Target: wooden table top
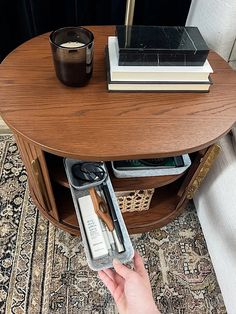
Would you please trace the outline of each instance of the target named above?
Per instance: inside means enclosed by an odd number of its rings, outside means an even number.
[[[0,111],[5,121],[14,131],[40,146],[47,151],[63,156],[67,156],[89,160],[106,160],[130,158],[148,158],[175,155],[198,150],[211,144],[228,131],[234,125],[236,118],[236,74],[223,59],[211,51],[209,61],[214,71],[212,76],[213,84],[209,93],[112,93],[107,91],[104,48],[107,43],[107,36],[115,34],[115,28],[111,26],[88,27],[95,34],[94,71],[91,81],[86,87],[78,88],[66,87],[58,81],[55,75],[48,38],[48,33],[34,38],[21,45],[10,54],[0,66]]]

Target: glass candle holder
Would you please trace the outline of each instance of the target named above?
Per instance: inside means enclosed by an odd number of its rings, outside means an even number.
[[[94,37],[92,32],[82,27],[65,27],[52,32],[49,37],[53,58],[55,70],[57,77],[63,84],[76,87],[86,85],[90,79],[92,75],[93,67],[93,55]]]

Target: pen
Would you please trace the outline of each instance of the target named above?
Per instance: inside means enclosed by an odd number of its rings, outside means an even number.
[[[115,250],[115,244],[113,236],[111,230],[110,232],[108,228],[106,225],[106,229],[108,236],[108,240],[109,238],[110,245],[113,251]]]
[[[103,191],[108,204],[109,209],[114,225],[114,227],[116,231],[117,236],[120,242],[123,243],[123,237],[118,220],[116,214],[115,210],[110,194],[109,190],[106,184],[103,184]]]

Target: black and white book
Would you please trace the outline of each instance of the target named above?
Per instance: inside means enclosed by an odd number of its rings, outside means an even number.
[[[110,63],[110,59],[108,47],[106,47],[105,52],[106,57],[107,77],[107,87],[109,91],[116,91],[141,92],[139,91],[148,92],[188,92],[208,92],[210,87],[212,83],[210,78],[206,81],[193,81],[195,82],[189,81],[120,81],[116,81],[111,79]]]
[[[167,82],[178,82],[176,81],[185,82],[209,82],[208,76],[214,72],[207,59],[203,66],[118,66],[118,59],[119,50],[117,37],[111,35],[108,39],[108,47],[110,63],[110,77],[111,81],[119,81],[126,82],[133,81],[158,82],[162,81]]]

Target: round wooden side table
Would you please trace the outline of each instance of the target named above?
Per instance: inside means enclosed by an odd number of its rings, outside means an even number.
[[[105,55],[104,50],[109,36],[115,35],[115,27],[111,26],[87,27],[95,34],[94,73],[87,87],[75,88],[65,86],[58,81],[54,71],[48,37],[48,33],[29,40],[10,53],[0,66],[0,108],[2,116],[13,132],[28,173],[31,194],[38,208],[52,223],[75,235],[80,233],[63,165],[63,157],[92,161],[103,161],[174,156],[186,153],[190,154],[192,164],[188,171],[181,175],[131,179],[116,179],[110,171],[111,178],[115,190],[156,189],[149,210],[141,212],[123,213],[128,230],[132,233],[147,231],[166,224],[178,215],[200,185],[218,152],[218,147],[213,144],[231,129],[235,122],[236,112],[236,74],[223,59],[211,51],[208,59],[215,72],[212,76],[213,84],[209,93],[112,93],[107,91],[106,78]]]

